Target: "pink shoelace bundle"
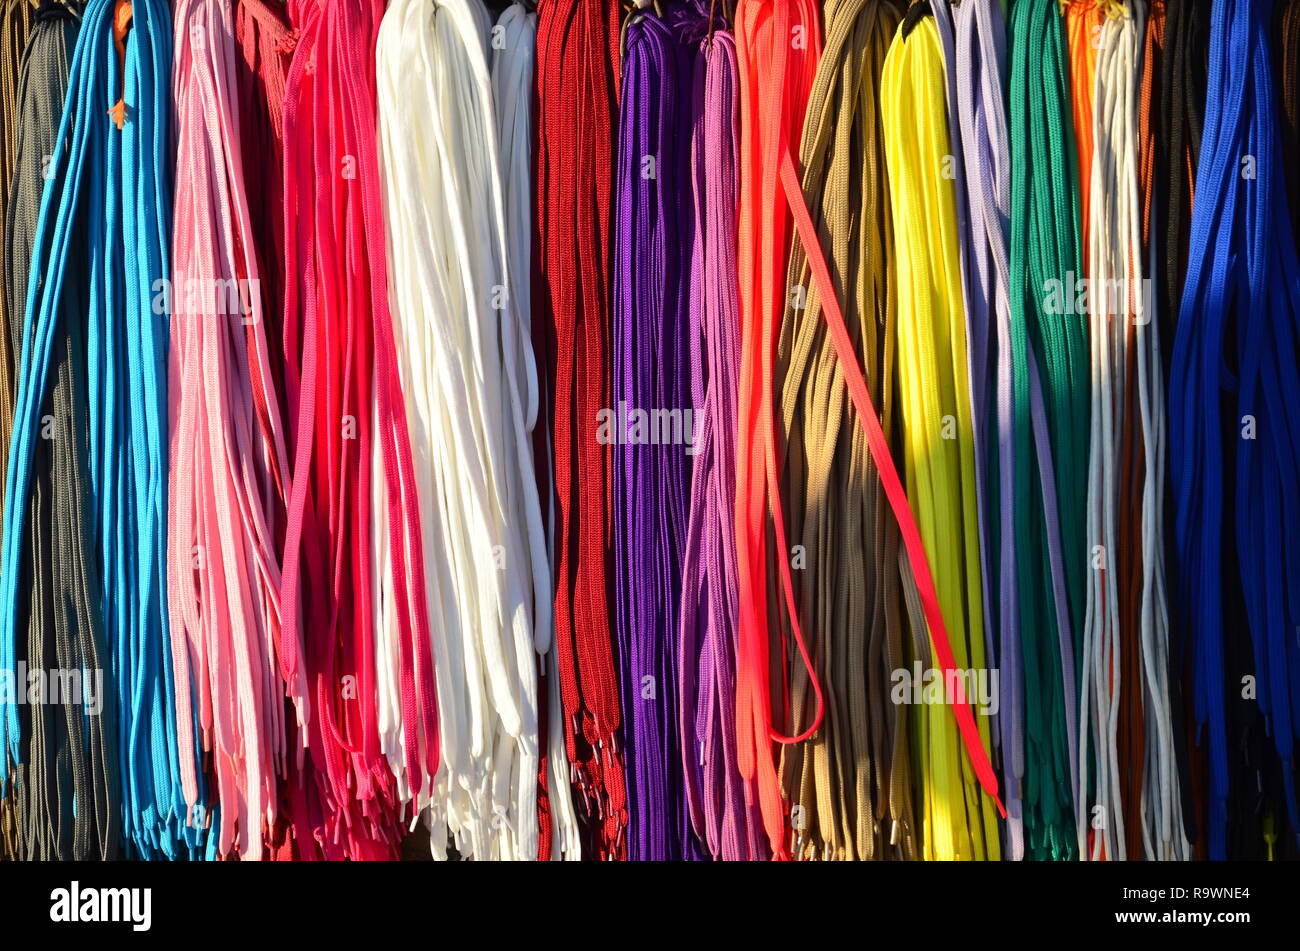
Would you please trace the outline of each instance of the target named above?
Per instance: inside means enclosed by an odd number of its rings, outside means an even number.
[[[389,308],[376,131],[375,39],[384,8],[382,0],[293,0],[289,15],[300,36],[287,79],[284,120],[285,296],[286,399],[292,426],[293,474],[285,539],[282,588],[283,630],[302,634],[283,638],[282,673],[294,696],[309,758],[294,811],[311,830],[294,829],[303,857],[391,858],[396,855],[402,823],[412,817],[406,801],[427,799],[439,761],[439,739],[415,478]],[[395,625],[399,649],[404,777],[394,777],[381,748],[376,709],[376,589],[386,592],[385,622]],[[371,498],[381,491],[386,501],[385,534],[371,540]]]
[[[175,11],[175,57],[173,75],[178,156],[174,218],[169,379],[170,457],[167,570],[178,724],[198,723],[198,738],[222,804],[217,853],[261,858],[264,826],[276,821],[277,780],[286,756],[283,693],[276,658],[280,640],[279,563],[274,521],[282,508],[288,462],[279,402],[267,398],[264,385],[271,377],[267,327],[240,145],[235,70],[236,45],[231,7],[216,0],[181,0]],[[195,768],[190,729],[178,729],[182,785],[193,823],[202,781]]]

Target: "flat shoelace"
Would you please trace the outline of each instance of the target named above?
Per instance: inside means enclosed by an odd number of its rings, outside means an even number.
[[[678,647],[678,697],[685,793],[695,835],[715,858],[739,861],[766,858],[766,845],[756,808],[746,803],[736,760],[736,631],[739,612],[735,547],[736,423],[739,359],[739,302],[735,240],[739,195],[739,77],[734,36],[717,21],[706,21],[696,64],[692,114],[697,118],[692,139],[691,170],[695,237],[691,276],[689,344],[696,438],[686,543],[682,564],[682,598]]]
[[[292,21],[301,34],[287,79],[285,118],[286,301],[285,307],[286,387],[293,432],[293,477],[283,558],[281,670],[296,705],[312,767],[301,783],[318,827],[314,837],[327,857],[381,858],[396,853],[396,818],[406,815],[406,793],[418,802],[431,788],[441,756],[425,584],[426,576],[412,449],[390,314],[379,167],[374,48],[384,4],[357,0],[322,5],[307,0],[290,5]],[[388,768],[378,729],[376,627],[383,624],[398,647],[403,769],[400,781]],[[375,536],[368,529],[378,503],[383,531]],[[312,837],[304,835],[298,841],[310,849]]]
[[[882,105],[896,246],[893,275],[898,289],[898,379],[908,499],[916,508],[918,525],[935,577],[935,588],[950,637],[953,664],[960,670],[985,670],[980,549],[966,326],[959,256],[955,189],[944,184],[943,157],[949,154],[943,50],[935,18],[914,5],[897,32],[886,60],[882,80]],[[980,796],[971,765],[961,754],[961,739],[943,706],[927,705],[920,715],[919,746],[927,778],[922,813],[926,820],[923,846],[927,857],[944,859],[996,857],[1000,851],[996,817],[991,802]],[[979,742],[987,744],[988,721],[981,717]]]
[[[267,332],[267,302],[262,295],[257,245],[247,201],[237,105],[235,23],[232,9],[210,0],[186,0],[176,8],[174,90],[179,148],[184,159],[177,167],[173,241],[169,498],[168,529],[168,608],[172,627],[178,723],[198,722],[200,741],[215,773],[215,792],[222,802],[239,805],[221,810],[217,854],[261,858],[264,834],[277,821],[277,766],[286,756],[282,686],[274,650],[280,643],[280,572],[275,518],[284,505],[279,490],[289,479],[284,427],[276,400],[256,397],[255,381],[271,380],[269,355],[276,341]],[[188,805],[199,803],[199,786],[187,735],[181,735],[182,775]],[[196,707],[191,697],[211,699]]]
[[[584,853],[603,860],[625,855],[626,797],[619,734],[621,715],[607,595],[609,449],[594,437],[599,414],[609,399],[610,244],[613,167],[612,143],[619,84],[619,6],[614,0],[541,0],[538,10],[537,226],[540,244],[535,264],[535,334],[540,337],[541,362],[554,370],[543,389],[552,409],[556,559],[555,637],[566,748],[585,829]]]
[[[178,760],[178,733],[194,726],[175,723],[168,627],[163,612],[166,491],[159,474],[166,469],[165,349],[165,313],[153,295],[170,272],[168,247],[161,239],[169,227],[171,203],[166,162],[169,135],[168,80],[171,62],[171,24],[152,0],[137,5],[96,1],[87,8],[70,69],[70,89],[54,144],[45,153],[54,156],[34,238],[15,436],[8,474],[9,497],[25,497],[41,474],[33,464],[52,356],[61,336],[78,353],[72,386],[85,385],[89,414],[84,424],[71,417],[79,403],[55,416],[88,432],[85,482],[81,481],[78,461],[66,460],[61,474],[75,493],[61,532],[78,533],[94,554],[83,560],[65,550],[63,564],[72,566],[74,594],[64,602],[76,619],[62,618],[61,636],[74,639],[83,661],[95,657],[98,604],[110,605],[103,618],[104,650],[114,666],[104,688],[114,690],[122,830],[130,854],[143,858],[193,856],[206,852],[204,820],[189,825]],[[9,507],[3,559],[15,569],[4,575],[5,630],[12,631],[27,512]],[[76,230],[93,253],[93,267],[69,256],[70,234]],[[99,777],[93,813],[116,798],[115,786]],[[89,300],[77,301],[77,287],[88,288]],[[119,101],[107,112],[94,104]]]
[[[1080,800],[1077,775],[1076,632],[1082,630],[1087,564],[1083,527],[1088,429],[1087,330],[1083,316],[1066,314],[1061,297],[1072,294],[1080,272],[1078,178],[1066,58],[1066,25],[1055,0],[1015,0],[1010,7],[1009,138],[1010,142],[1009,295],[1011,314],[1007,344],[1010,364],[1013,459],[1011,506],[1017,552],[1039,551],[1038,558],[1016,558],[1019,642],[1024,682],[1024,833],[1027,858],[1071,858],[1080,847],[1074,811]]]
[[[436,856],[444,854],[448,831],[462,858],[531,859],[537,855],[538,693],[535,646],[548,647],[549,616],[538,629],[534,617],[535,592],[549,592],[550,582],[526,416],[535,415],[535,377],[530,338],[515,301],[517,278],[507,257],[507,227],[492,85],[486,53],[491,24],[481,6],[460,0],[435,3],[399,2],[390,5],[379,35],[380,106],[395,317],[412,430],[418,443],[429,447],[429,461],[418,469],[428,548],[448,555],[429,562],[428,590],[438,666],[444,760],[426,816]]]
[[[27,534],[4,554],[4,569],[29,587],[17,604],[5,600],[0,642],[6,670],[18,656],[34,669],[62,666],[102,671],[108,663],[94,569],[94,531],[88,504],[89,469],[85,414],[85,328],[70,309],[51,343],[55,380],[41,399],[39,426],[55,439],[39,441],[30,462],[28,488],[10,495],[5,512],[6,538],[22,523]],[[26,740],[20,745],[16,733],[0,744],[0,759],[22,759],[9,795],[18,806],[17,855],[30,859],[109,858],[119,855],[121,823],[112,676],[105,669],[99,715],[87,719],[76,705],[41,705],[22,718]],[[29,276],[45,264],[32,256],[44,225],[41,211],[47,173],[45,157],[56,153],[71,58],[80,23],[70,8],[52,9],[34,25],[24,63],[17,104],[20,134],[16,142],[14,186],[7,210],[5,240],[8,333],[20,357],[36,328],[28,321]],[[69,785],[78,801],[91,806],[73,813]],[[70,260],[73,270],[85,266],[80,254]]]
[[[1143,5],[1121,4],[1117,10],[1105,12],[1093,46],[1093,86],[1088,120],[1091,124],[1087,243],[1089,291],[1086,297],[1092,367],[1087,538],[1091,557],[1080,675],[1080,724],[1088,729],[1079,749],[1081,783],[1091,791],[1086,808],[1093,831],[1090,858],[1126,859],[1138,816],[1123,809],[1128,760],[1123,778],[1119,764],[1127,735],[1120,723],[1141,725],[1141,689],[1129,657],[1133,628],[1125,599],[1130,580],[1140,573],[1130,562],[1134,550],[1126,513],[1141,503],[1126,497],[1136,482],[1125,466],[1130,457],[1132,395],[1129,385],[1136,322],[1150,317],[1143,309],[1138,182],[1138,87]]]
[[[953,7],[955,62],[949,62],[950,87],[956,85],[955,124],[960,131],[960,158],[965,167],[956,180],[964,185],[967,202],[964,264],[973,415],[977,445],[982,442],[990,471],[984,482],[984,530],[987,541],[985,604],[991,655],[997,658],[1000,693],[996,732],[1006,793],[1007,819],[1002,854],[1013,860],[1024,859],[1025,696],[1022,670],[1015,509],[1016,463],[1016,419],[1013,398],[1015,363],[1012,359],[1008,231],[1010,184],[1008,114],[1003,90],[1008,80],[1007,25],[998,0],[978,0]]]
[[[773,856],[787,858],[785,809],[771,744],[799,742],[816,733],[824,714],[823,692],[801,633],[791,574],[792,558],[782,512],[774,434],[774,359],[792,220],[778,183],[781,156],[796,144],[820,53],[821,31],[815,5],[808,0],[743,0],[737,5],[735,28],[741,84],[741,211],[738,230],[741,303],[741,363],[738,411],[737,546],[740,616],[737,656],[737,709],[738,761],[749,803],[756,794]],[[791,653],[808,670],[816,701],[811,722],[796,736],[786,736],[781,726],[791,718],[788,664]],[[768,598],[771,571],[777,574],[776,599]],[[773,681],[781,685],[779,699],[770,696]],[[794,645],[784,636],[787,626],[792,630]]]
[[[792,540],[802,545],[806,562],[798,574],[802,619],[826,694],[827,710],[822,729],[807,741],[782,747],[781,769],[786,796],[792,804],[792,854],[797,858],[870,859],[917,854],[909,725],[904,708],[889,701],[893,673],[905,668],[898,530],[880,487],[864,429],[845,406],[848,394],[835,347],[823,324],[822,302],[801,240],[792,241],[777,362],[782,487]],[[803,195],[819,216],[828,263],[845,293],[846,321],[884,431],[893,438],[896,422],[891,379],[896,321],[891,267],[892,244],[879,99],[880,77],[888,47],[903,13],[895,2],[852,0],[826,7],[826,42],[810,95],[800,151]],[[792,732],[802,732],[815,711],[809,677],[797,666],[793,674]]]
[[[1298,434],[1288,409],[1300,396],[1300,375],[1289,356],[1295,352],[1294,325],[1300,306],[1300,276],[1281,169],[1272,59],[1268,42],[1273,4],[1215,0],[1210,23],[1210,84],[1196,183],[1188,264],[1169,385],[1171,469],[1176,498],[1181,596],[1187,600],[1194,665],[1195,717],[1209,737],[1208,855],[1213,860],[1235,853],[1262,854],[1273,849],[1262,826],[1270,809],[1285,808],[1292,830],[1297,828],[1293,764],[1296,714],[1287,697],[1300,646],[1295,643],[1295,567],[1288,551],[1295,536]],[[1259,716],[1280,759],[1280,778],[1265,781],[1258,766],[1261,749]],[[1247,672],[1257,679],[1256,705],[1228,702]],[[1238,612],[1243,610],[1251,635],[1249,647],[1226,635]],[[1223,520],[1230,510],[1235,516],[1235,532],[1224,531]],[[1224,571],[1235,556],[1239,572]],[[1248,792],[1252,773],[1258,795]]]
[[[536,485],[549,434],[543,417],[541,376],[533,341],[532,283],[534,198],[533,185],[533,109],[537,16],[520,0],[504,8],[493,30],[491,73],[503,191],[507,272],[511,275],[510,312],[516,324],[507,323],[504,334],[516,329],[514,357],[506,366],[513,373],[512,410],[516,437],[522,429],[528,433],[528,445],[519,444],[520,478]],[[520,809],[530,806],[537,810],[538,840],[536,857],[575,859],[580,856],[580,844],[570,785],[558,680],[555,675],[554,606],[553,496],[545,491],[546,505],[536,496],[541,524],[529,528],[531,538],[541,533],[542,551],[532,550],[534,643],[538,681],[538,742],[543,756],[538,768],[535,803],[526,804],[521,796]],[[528,486],[520,485],[516,505],[530,507]]]

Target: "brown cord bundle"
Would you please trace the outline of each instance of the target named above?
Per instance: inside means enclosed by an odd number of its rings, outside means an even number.
[[[899,569],[899,534],[869,455],[864,428],[853,420],[840,367],[823,320],[803,245],[795,240],[790,257],[786,306],[777,355],[782,486],[790,540],[801,546],[806,563],[798,574],[800,616],[826,697],[825,725],[810,740],[782,747],[781,775],[791,807],[795,858],[864,859],[917,857],[908,734],[902,708],[890,702],[890,672],[904,667],[905,626]],[[804,191],[845,306],[845,316],[887,435],[895,427],[892,365],[895,302],[889,276],[892,247],[878,87],[886,54],[903,12],[892,0],[832,0],[825,9],[826,43],[810,99],[800,151]],[[814,709],[810,678],[792,654],[785,661],[792,674],[791,704],[785,732],[796,736],[811,725]]]
[[[32,0],[0,0],[0,209],[7,207],[15,160],[18,116],[19,77],[33,19],[35,4]],[[0,469],[6,460],[13,413],[13,381],[16,374],[7,333],[0,333]],[[0,798],[0,861],[16,857],[18,817],[15,809],[16,797]],[[7,294],[0,292],[0,329],[8,326]],[[5,287],[5,255],[0,254],[0,288]],[[2,506],[4,488],[0,485],[0,506]]]

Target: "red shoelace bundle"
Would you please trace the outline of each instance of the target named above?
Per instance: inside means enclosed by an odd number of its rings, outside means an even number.
[[[620,709],[607,602],[609,448],[596,440],[596,414],[608,404],[613,131],[618,99],[620,12],[616,0],[553,0],[539,7],[537,63],[537,172],[538,229],[534,325],[543,362],[552,368],[554,488],[558,505],[555,634],[567,746],[577,807],[588,828],[583,855],[620,859],[625,851],[626,795],[619,741]]]
[[[416,800],[430,788],[440,756],[419,521],[408,431],[389,310],[377,147],[374,49],[383,0],[296,0],[289,9],[300,38],[286,82],[284,137],[286,395],[294,442],[293,476],[284,549],[282,673],[296,703],[314,780],[296,783],[295,822],[306,820],[325,857],[393,857],[403,811],[398,786],[383,757],[376,721],[375,652],[376,586],[391,590],[400,645],[403,734],[407,781]],[[387,538],[371,539],[372,479],[380,470],[387,499]],[[389,546],[390,576],[376,579],[372,545]],[[308,838],[297,832],[299,847],[306,857]]]

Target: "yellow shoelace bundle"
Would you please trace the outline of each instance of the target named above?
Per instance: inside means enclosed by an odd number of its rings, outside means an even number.
[[[915,6],[898,31],[885,61],[882,102],[895,243],[894,277],[898,298],[897,370],[907,488],[934,571],[943,616],[952,633],[952,646],[958,670],[986,670],[974,446],[969,391],[965,320],[946,107],[943,53],[933,16]],[[915,719],[917,759],[924,777],[920,798],[923,855],[929,859],[999,859],[1000,843],[994,805],[982,795],[947,708],[927,702]],[[989,719],[976,707],[981,740],[989,747]]]

